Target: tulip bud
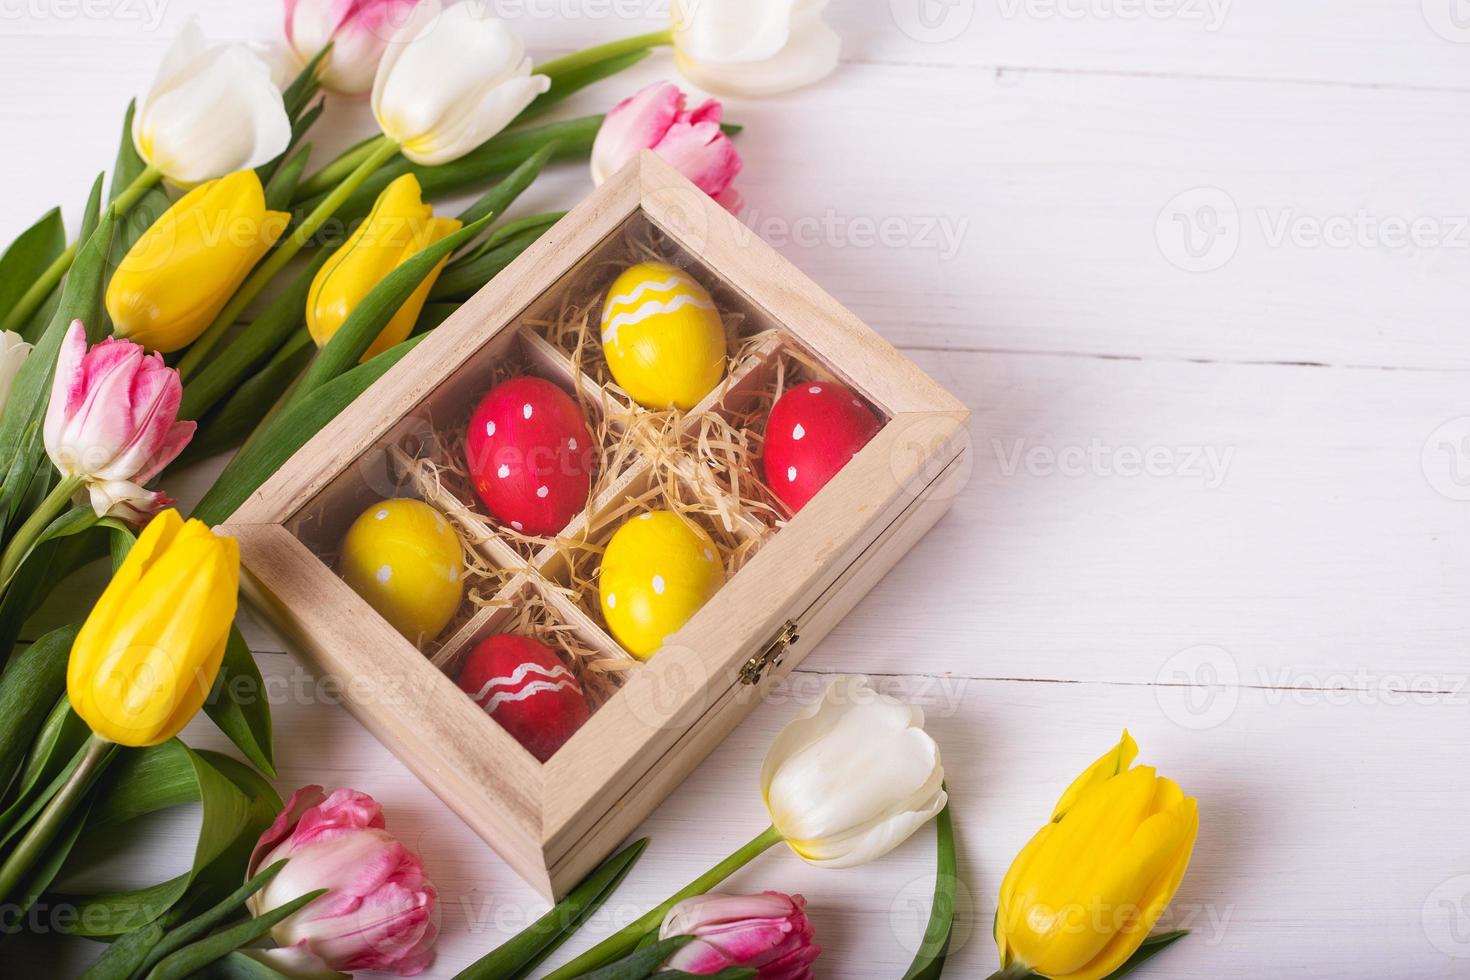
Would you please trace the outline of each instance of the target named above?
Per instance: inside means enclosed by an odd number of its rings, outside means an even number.
[[[63,478],[81,480],[98,517],[112,515],[136,520],[171,502],[161,494],[143,489],[145,484],[177,457],[193,435],[195,422],[175,420],[183,392],[177,372],[165,364],[160,354],[148,355],[142,347],[126,340],[108,339],[89,350],[82,321],[73,321],[61,344],[43,431],[45,450]]]
[[[3,414],[15,377],[32,349],[32,345],[25,342],[17,332],[0,330],[0,414]]]
[[[797,855],[812,865],[837,868],[857,866],[886,854],[941,811],[947,803],[938,746],[923,729],[923,710],[873,692],[862,676],[844,676],[834,681],[817,703],[784,728],[770,748],[762,767],[761,786],[773,826]]]
[[[372,90],[371,108],[384,134],[400,146],[402,155],[417,164],[432,166],[452,162],[501,131],[537,96],[550,88],[549,77],[531,74],[532,63],[518,37],[484,5],[465,2],[444,8],[431,2],[418,5],[383,54]]]
[[[187,23],[162,62],[151,90],[138,101],[131,133],[138,154],[173,182],[187,185],[263,165],[285,151],[291,139],[291,124],[269,66],[244,43],[209,45],[195,20]]]
[[[324,346],[368,293],[401,264],[429,246],[461,229],[462,223],[456,219],[434,218],[432,207],[421,200],[420,184],[413,174],[403,174],[388,185],[379,196],[370,213],[335,254],[318,271],[309,290],[306,313],[307,325],[318,346]],[[364,361],[407,339],[446,260],[447,255],[409,296],[362,357]]]
[[[199,520],[184,521],[170,508],[149,521],[89,615],[74,642],[68,666],[67,691],[71,706],[99,738],[131,747],[155,745],[174,737],[199,710],[215,682],[236,610],[239,572],[238,547],[233,538],[217,536]]]
[[[1146,766],[1129,768],[1139,750],[1125,730],[1121,742],[1081,774],[1061,797],[1052,818],[1017,855],[1001,885],[995,928],[1003,968],[1018,963],[1045,977],[1064,977],[1068,980],[1099,980],[1119,969],[1138,949],[1175,894],[1188,865],[1199,828],[1196,799],[1184,796],[1179,786]]]
[[[418,0],[285,0],[285,35],[288,43],[303,65],[311,60],[330,42],[333,47],[319,75],[324,87],[342,94],[360,95],[370,91],[383,52],[396,30],[407,18]]]
[[[250,912],[258,917],[308,892],[327,887],[328,892],[277,924],[270,934],[280,948],[257,954],[258,958],[291,976],[329,971],[384,970],[411,977],[431,963],[438,930],[431,920],[437,896],[433,885],[424,877],[421,859],[387,832],[380,807],[371,796],[343,788],[327,796],[319,785],[299,789],[254,848],[247,874],[252,875],[284,858],[290,860],[268,885],[248,900]]]
[[[169,353],[189,345],[208,327],[251,270],[283,233],[291,215],[267,210],[264,191],[255,170],[242,170],[196,187],[177,201],[138,239],[119,264],[106,292],[106,306],[117,333],[152,350]]]
[[[814,976],[811,966],[822,950],[814,941],[814,931],[803,910],[806,899],[771,891],[756,896],[708,895],[692,897],[671,908],[662,925],[659,939],[692,934],[696,939],[676,952],[663,967],[698,975],[715,974],[728,968],[755,968],[757,980],[809,980]]]
[[[719,129],[723,106],[716,100],[707,100],[692,111],[685,109],[685,95],[670,82],[652,83],[608,112],[598,132],[591,151],[591,167],[594,184],[598,185],[631,161],[644,149],[650,149],[732,212],[738,212],[741,201],[730,185],[743,163],[731,140]]]
[[[677,65],[684,76],[704,90],[728,95],[761,96],[776,94],[807,85],[824,77],[837,67],[841,44],[839,36],[821,19],[826,0],[672,0],[673,34]]]

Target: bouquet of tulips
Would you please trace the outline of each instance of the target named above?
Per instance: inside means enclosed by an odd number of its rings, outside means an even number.
[[[269,709],[257,667],[235,623],[239,571],[235,543],[210,531],[308,439],[559,218],[560,212],[502,220],[514,200],[553,162],[586,159],[596,182],[650,148],[733,208],[730,185],[740,165],[717,101],[686,111],[680,90],[665,82],[623,99],[609,113],[547,121],[542,116],[564,99],[672,45],[681,71],[710,88],[758,95],[821,77],[836,64],[835,35],[796,2],[754,10],[735,0],[676,7],[673,26],[533,65],[512,29],[475,0],[286,0],[284,76],[249,44],[212,42],[191,22],[166,54],[151,87],[127,107],[115,165],[92,184],[74,239],[53,208],[0,253],[0,918],[17,925],[63,873],[86,864],[106,829],[161,808],[197,801],[204,815],[191,869],[165,883],[122,893],[65,896],[76,935],[118,939],[100,976],[174,975],[169,957],[297,877],[250,864],[251,847],[284,807],[265,778],[274,776]],[[313,160],[311,129],[336,98],[368,95],[379,131],[324,165]],[[191,461],[238,450],[186,521],[165,491],[172,473]],[[250,763],[186,747],[177,735],[201,707]],[[435,201],[472,191],[481,195],[453,216],[435,214]],[[111,557],[113,576],[99,596],[88,570]]]

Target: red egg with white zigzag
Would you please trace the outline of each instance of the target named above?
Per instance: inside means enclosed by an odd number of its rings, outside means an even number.
[[[538,377],[524,376],[502,382],[485,395],[471,417],[466,436],[466,460],[475,491],[495,519],[519,532],[534,535],[556,535],[587,503],[597,456],[592,433],[578,404],[558,386]]]
[[[800,510],[879,430],[882,424],[876,414],[849,388],[831,381],[803,382],[785,392],[771,409],[765,432],[762,462],[767,485],[794,512]]]
[[[537,759],[544,764],[591,715],[581,687],[573,672],[553,650],[533,638],[510,634],[496,634],[477,645],[469,655],[456,680],[459,686]]]

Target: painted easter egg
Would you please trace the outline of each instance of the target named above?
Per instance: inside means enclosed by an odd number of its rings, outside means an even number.
[[[614,379],[640,404],[651,409],[692,409],[719,383],[725,372],[726,344],[721,318],[708,292],[687,272],[665,263],[647,262],[630,266],[611,284],[604,304],[601,323],[601,337],[604,354]]]
[[[479,643],[469,654],[456,682],[464,691],[541,762],[546,762],[591,715],[575,673],[548,647],[532,638],[510,634],[497,634]]]
[[[801,509],[881,428],[881,422],[872,410],[848,388],[835,382],[821,381],[800,384],[786,391],[772,407],[766,427],[763,451],[763,467],[767,484],[794,512]]]
[[[662,645],[666,637],[680,628],[724,583],[724,571],[715,544],[705,531],[670,511],[652,511],[630,519],[616,531],[606,547],[599,578],[600,603],[605,620],[616,639],[635,657],[646,660]]]
[[[365,510],[352,524],[342,542],[339,569],[346,582],[398,631],[416,645],[438,635],[458,610],[462,595],[463,550],[457,535],[442,514],[419,499],[399,498],[380,501]]]
[[[517,531],[537,536],[559,533],[587,503],[597,454],[593,435],[578,404],[558,386],[539,377],[524,376],[502,382],[485,395],[473,413],[467,429],[466,457],[474,489],[492,516]]]

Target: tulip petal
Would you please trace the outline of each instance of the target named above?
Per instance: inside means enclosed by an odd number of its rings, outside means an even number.
[[[247,877],[254,877],[264,865],[262,858],[264,854],[271,851],[286,838],[305,812],[318,806],[326,797],[321,786],[313,784],[299,788],[295,791],[267,830],[263,833],[252,851],[248,866]]]
[[[781,93],[818,81],[837,68],[842,40],[820,17],[826,0],[682,0],[677,2],[690,4],[690,17],[675,30],[676,61],[682,75],[711,93],[759,97]]]
[[[1137,743],[1125,728],[1118,744],[1094,762],[1071,783],[1059,799],[1052,814],[1052,821],[1059,820],[1083,794],[1105,781],[1127,770],[1137,757],[1139,751]]]
[[[599,129],[591,151],[590,163],[594,184],[599,186],[609,177],[636,158],[641,150],[653,147],[663,138],[678,115],[684,102],[684,96],[676,86],[668,82],[655,82],[620,102],[609,111]]]

